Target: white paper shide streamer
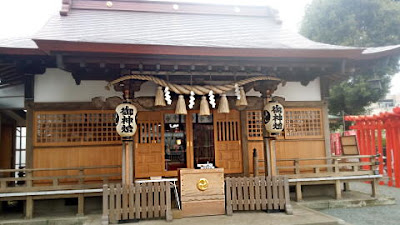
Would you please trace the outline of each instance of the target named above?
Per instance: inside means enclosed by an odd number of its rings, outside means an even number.
[[[241,96],[240,95],[240,91],[239,86],[236,82],[234,86],[235,90],[234,88],[235,95],[238,101],[239,99],[240,101]]]
[[[209,102],[213,109],[214,108],[216,107],[215,98],[214,94],[212,90],[211,89],[208,95],[209,97]]]
[[[189,107],[188,105],[189,109],[193,109],[195,102],[195,94],[192,90],[190,93],[189,102]]]
[[[171,96],[170,94],[169,87],[165,87],[164,92],[165,99],[168,105],[171,105],[172,103]]]

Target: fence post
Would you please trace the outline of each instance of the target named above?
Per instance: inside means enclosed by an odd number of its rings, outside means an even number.
[[[30,170],[28,171],[26,171],[26,186],[28,187],[32,187],[32,171]]]
[[[378,143],[378,152],[380,156],[379,157],[379,173],[383,175],[384,162],[383,159],[383,151],[382,134],[382,122],[380,119],[378,122],[378,137],[377,135]],[[382,185],[385,183],[382,181],[381,181],[378,183]]]
[[[399,188],[400,186],[400,161],[400,154],[399,156],[400,147],[399,134],[397,124],[396,125],[393,121],[392,135],[393,145],[393,151],[394,171],[395,183],[395,187]]]
[[[166,183],[166,205],[167,203],[166,208],[166,220],[168,221],[172,221],[173,217],[172,218],[171,202],[171,196],[170,183],[168,180]]]
[[[85,198],[84,200],[84,195],[85,194],[82,193],[78,194],[78,209],[77,216],[84,216],[84,204]]]
[[[284,180],[284,187],[285,203],[285,208],[286,214],[291,215],[293,215],[293,210],[292,206],[290,202],[290,198],[289,185],[288,179],[285,175]]]
[[[106,184],[104,184],[103,187],[103,210],[102,221],[102,225],[108,225],[109,223],[109,211],[108,207],[109,207],[108,201],[109,193],[108,185]]]
[[[334,170],[335,173],[339,173],[339,164],[338,166],[339,162],[339,159],[333,159],[334,161],[334,168],[335,172]]]
[[[392,140],[391,127],[390,121],[389,121],[386,127],[386,162],[387,170],[388,182],[388,186],[393,186],[392,169],[392,148],[393,144]]]
[[[226,212],[228,216],[232,216],[233,212],[232,205],[231,188],[231,178],[227,177],[226,179],[225,177],[225,187],[226,203]]]
[[[258,158],[257,150],[255,147],[253,150],[253,176],[255,177],[259,176]]]
[[[32,219],[34,210],[34,201],[32,196],[28,196],[26,197],[25,210],[25,218],[28,219]]]

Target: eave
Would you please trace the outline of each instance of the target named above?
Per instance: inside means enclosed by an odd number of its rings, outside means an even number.
[[[103,43],[83,42],[76,42],[52,40],[33,39],[40,49],[48,53],[55,52],[76,52],[99,53],[129,54],[142,55],[162,55],[201,56],[224,57],[247,57],[280,58],[325,58],[348,59],[359,59],[363,49],[267,49],[245,48],[233,48],[211,47],[183,46],[150,45],[128,44]]]
[[[43,56],[48,54],[39,49],[27,48],[18,48],[4,47],[0,47],[0,55],[36,55]]]

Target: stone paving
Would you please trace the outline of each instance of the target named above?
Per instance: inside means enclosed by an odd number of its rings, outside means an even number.
[[[357,225],[373,225],[377,224],[382,225],[400,225],[400,189],[398,188],[379,185],[378,188],[378,194],[395,197],[397,204],[388,206],[379,206],[356,208],[340,208],[320,210],[324,213],[339,218],[345,221],[350,224]],[[351,190],[359,191],[361,192],[370,193],[371,185],[361,182],[351,182]]]
[[[212,216],[199,218],[197,217],[192,218],[176,219],[171,223],[168,223],[164,220],[155,220],[139,221],[142,225],[151,224],[169,224],[184,225],[189,224],[193,225],[214,224],[280,224],[354,224],[352,225],[376,224],[383,225],[400,224],[400,205],[398,204],[400,200],[400,189],[384,186],[378,186],[379,195],[393,196],[397,204],[388,206],[379,206],[356,208],[341,208],[325,209],[318,212],[297,204],[293,201],[294,213],[293,217],[282,213],[246,212],[237,212],[230,216]],[[21,213],[14,215],[0,215],[0,225],[22,224],[21,223],[34,225],[61,224],[65,225],[74,224],[84,224],[89,225],[100,224],[101,220],[101,203],[99,198],[89,198],[86,203],[86,217],[77,217],[73,215],[76,213],[76,206],[65,206],[63,201],[48,201],[38,202],[35,214],[35,219],[30,221],[24,220]],[[351,185],[351,191],[349,195],[361,195],[358,192],[370,193],[371,185],[360,182],[353,182]],[[333,203],[332,198],[328,198],[327,202]],[[345,207],[354,207],[354,205],[349,204]],[[361,196],[360,199],[365,198]]]

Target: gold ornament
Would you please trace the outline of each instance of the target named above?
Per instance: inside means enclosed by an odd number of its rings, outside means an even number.
[[[205,178],[200,178],[198,182],[197,183],[197,187],[200,191],[204,191],[208,189],[209,183],[207,179]]]

